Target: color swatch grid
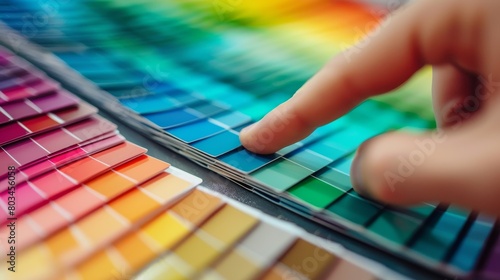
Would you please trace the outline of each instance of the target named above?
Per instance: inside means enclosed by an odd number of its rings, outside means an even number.
[[[284,1],[242,1],[241,6],[223,10],[211,6],[210,1],[137,1],[91,0],[84,3],[72,2],[60,7],[45,25],[37,27],[36,37],[25,34],[33,42],[54,53],[58,59],[48,57],[44,67],[63,82],[82,88],[91,85],[82,78],[92,81],[98,88],[81,92],[124,118],[132,125],[150,134],[152,138],[233,180],[251,187],[256,193],[312,219],[331,226],[340,225],[359,239],[437,270],[455,275],[477,273],[487,277],[500,277],[500,255],[499,222],[494,218],[444,205],[426,204],[408,209],[396,209],[361,197],[354,192],[350,184],[349,171],[354,151],[364,140],[393,129],[426,129],[434,127],[429,96],[429,71],[424,71],[396,92],[380,99],[366,101],[343,117],[315,131],[311,136],[272,155],[265,156],[253,154],[242,148],[237,135],[242,128],[258,120],[266,113],[285,100],[309,78],[328,57],[356,41],[357,30],[380,23],[382,9],[344,2],[316,1],[296,1],[292,4]],[[41,9],[35,1],[4,1],[5,12],[0,17],[7,25],[23,34],[23,22],[18,15],[37,12]],[[70,74],[61,61],[77,71],[79,75]],[[26,57],[35,51],[27,46]]]
[[[0,279],[128,279],[135,275],[149,279],[186,279],[196,277],[206,279],[281,279],[287,277],[302,279],[343,279],[346,275],[362,279],[377,279],[382,276],[396,279],[401,277],[382,266],[350,253],[339,246],[312,236],[295,227],[198,186],[200,179],[145,154],[146,150],[127,141],[116,132],[116,126],[96,115],[96,109],[65,92],[65,98],[54,102],[53,110],[37,110],[37,114],[24,115],[9,119],[6,123],[19,122],[43,123],[42,116],[58,122],[58,126],[45,128],[46,132],[32,136],[36,131],[31,129],[24,139],[1,145],[2,167],[9,172],[2,173],[2,183],[0,193]],[[24,66],[28,72],[36,70],[19,58],[0,47],[0,60],[11,68]],[[12,100],[2,104],[2,108],[12,108],[18,104],[28,104],[32,108],[36,108],[27,97],[19,101]],[[2,77],[6,84],[16,87],[17,71],[12,71]],[[61,90],[58,86],[45,96],[57,96]],[[0,134],[10,134],[8,128],[3,127]],[[13,116],[8,109],[6,116]]]

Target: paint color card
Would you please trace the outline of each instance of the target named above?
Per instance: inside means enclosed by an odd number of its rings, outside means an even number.
[[[22,240],[20,246],[23,248],[53,233],[57,230],[70,225],[70,222],[74,222],[83,218],[95,210],[109,203],[111,208],[121,213],[125,214],[125,217],[138,217],[142,212],[129,206],[135,203],[145,203],[145,208],[141,211],[151,211],[157,209],[157,200],[149,200],[149,197],[143,195],[143,189],[147,190],[155,185],[161,185],[163,189],[163,194],[162,199],[169,200],[173,198],[179,193],[192,186],[194,182],[186,181],[170,173],[166,173],[157,177],[149,183],[145,184],[143,183],[148,180],[138,181],[129,181],[120,173],[115,169],[85,184],[84,187],[78,188],[29,214],[24,218],[33,221],[38,228],[41,229],[41,233],[34,233],[30,236]],[[95,185],[104,186],[105,183],[109,188],[109,183],[117,183],[115,194],[110,197],[109,192],[96,191]],[[65,217],[58,214],[53,217],[50,224],[46,224],[44,221],[47,217],[47,213],[55,213],[58,209],[70,216]],[[166,169],[162,168],[151,168],[148,174],[148,179],[153,178]],[[115,202],[110,202],[116,197],[124,192],[128,192],[121,198]],[[86,201],[85,205],[78,205],[74,202],[81,199]],[[165,189],[166,183],[173,184],[171,188]],[[138,184],[142,187],[137,188]]]
[[[95,113],[95,108],[84,105],[73,108],[61,110],[60,112],[39,115],[31,118],[0,125],[0,129],[9,133],[0,137],[0,145],[5,145],[14,141],[19,140],[34,135],[68,124],[78,121]],[[63,118],[58,117],[60,113]]]
[[[12,141],[23,138],[31,134],[31,130],[28,129],[18,122],[11,122],[6,124],[0,125],[0,129],[5,132],[0,137],[0,145],[3,145]]]
[[[3,154],[6,160],[4,164],[8,165],[13,164],[18,167],[26,166],[36,161],[47,159],[49,155],[54,156],[59,153],[99,140],[95,137],[104,136],[109,133],[114,132],[116,126],[103,119],[94,117],[83,121],[50,131],[6,145],[2,147]],[[0,172],[2,177],[6,175],[5,170]]]
[[[78,99],[71,95],[62,91],[60,91],[49,95],[37,97],[9,103],[2,105],[0,110],[6,113],[10,120],[18,120],[38,115],[43,113],[47,113],[53,111],[67,107],[74,106],[78,103]]]
[[[93,114],[97,113],[97,109],[89,104],[84,102],[80,102],[77,107],[75,107],[58,110],[51,113],[54,115],[58,118],[62,120],[66,123],[70,123],[79,120],[83,119]]]
[[[96,138],[96,137],[105,135],[115,130],[116,126],[101,118],[94,117],[66,126],[60,129],[56,129],[30,138],[35,141],[50,153],[55,153],[74,146],[79,143],[84,143]]]
[[[116,135],[101,139],[96,139],[98,140],[74,149],[69,149],[61,153],[54,155],[50,155],[45,159],[35,161],[25,166],[17,166],[19,171],[16,178],[17,182],[23,182],[23,181],[64,165],[88,155],[92,154],[119,144],[123,142],[124,138],[120,135]],[[7,186],[2,183],[7,183],[8,179],[3,177],[0,181],[3,186]],[[5,189],[0,187],[0,191]],[[9,156],[9,161],[12,160]]]
[[[20,83],[10,87],[5,88],[0,90],[1,93],[0,104],[31,97],[41,95],[45,95],[53,92],[59,89],[59,84],[49,80],[41,79],[38,79],[30,81],[24,81]]]
[[[69,163],[82,157],[101,151],[119,144],[124,142],[124,138],[120,135],[116,135],[99,141],[88,144],[78,148],[61,153],[55,156],[49,156],[48,160],[36,163],[27,167],[21,167],[20,169],[23,174],[26,175],[26,178],[34,177],[54,168],[56,168]]]
[[[82,218],[86,215],[110,201],[134,188],[161,173],[168,167],[168,164],[152,159],[148,162],[144,162],[143,158],[139,158],[127,164],[121,165],[87,182],[83,185],[73,190],[62,196],[52,200],[47,204],[31,212],[21,219],[29,219],[39,230],[26,235],[23,239],[19,240],[19,245],[21,249],[26,247],[39,240],[50,235],[56,231]],[[143,177],[135,179],[129,177],[125,167],[131,165],[142,169]],[[174,182],[177,176],[169,176],[165,175],[157,177],[153,182],[164,183],[168,181]],[[51,222],[47,224],[46,220],[48,213],[52,214]],[[180,187],[185,187],[189,184],[179,179],[182,184],[178,185]],[[84,205],[75,202],[75,201],[85,201]]]
[[[17,193],[22,192],[25,199],[18,203],[16,210],[16,215],[20,216],[38,207],[42,204],[63,194],[80,184],[84,183],[90,179],[99,175],[114,167],[140,156],[145,152],[145,150],[130,143],[124,143],[86,157],[34,178],[22,183],[17,186]],[[1,199],[0,206],[4,211],[5,215],[7,215],[9,192],[5,191],[0,194]]]

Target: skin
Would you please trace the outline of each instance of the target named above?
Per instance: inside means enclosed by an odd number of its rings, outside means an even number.
[[[360,51],[348,56],[341,54],[333,58],[288,100],[270,112],[260,121],[241,132],[240,138],[244,146],[251,151],[264,154],[271,153],[306,137],[316,128],[338,118],[367,98],[387,92],[400,86],[424,65],[433,65],[433,105],[439,130],[417,135],[400,131],[389,133],[370,139],[359,148],[351,170],[352,185],[359,193],[390,204],[403,205],[414,204],[425,201],[437,201],[456,204],[474,210],[500,216],[500,44],[500,0],[422,0],[415,1],[396,12],[383,27],[362,46]],[[401,157],[408,158],[417,148],[416,142],[433,141],[436,146],[415,169],[411,175],[392,183],[385,176],[390,173],[400,175]],[[440,140],[435,142],[437,131]]]

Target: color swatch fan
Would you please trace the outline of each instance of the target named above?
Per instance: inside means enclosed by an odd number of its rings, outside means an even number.
[[[396,279],[401,277],[382,266],[346,251],[342,247],[309,235],[298,228],[198,186],[200,179],[145,154],[145,149],[126,141],[116,131],[116,126],[97,116],[95,109],[68,92],[32,66],[5,49],[0,48],[1,98],[2,125],[0,129],[2,165],[0,197],[0,279],[11,279],[126,279],[136,276],[142,279],[186,279],[190,278],[213,279],[273,279],[287,277],[315,279],[342,279],[346,275],[368,279],[376,279],[382,276]]]
[[[343,232],[376,247],[448,275],[471,275],[475,273],[492,278],[500,276],[498,261],[500,255],[499,224],[497,219],[451,206],[428,203],[416,207],[401,209],[392,207],[361,197],[352,189],[349,172],[355,150],[365,140],[385,132],[397,129],[425,130],[435,128],[430,97],[430,70],[425,68],[403,87],[385,96],[366,101],[341,118],[318,129],[305,139],[270,155],[264,156],[251,153],[242,147],[238,137],[241,129],[259,120],[268,112],[288,98],[333,55],[345,50],[379,24],[392,7],[369,6],[342,1],[249,1],[136,1],[94,0],[66,3],[47,15],[46,24],[36,26],[37,34],[28,34],[21,15],[38,13],[43,6],[29,0],[13,1],[4,0],[0,17],[8,27],[1,29],[16,39],[6,43],[50,73],[61,82],[115,114],[140,131],[177,152],[270,200],[313,220]],[[353,55],[357,50],[353,48],[344,55]]]

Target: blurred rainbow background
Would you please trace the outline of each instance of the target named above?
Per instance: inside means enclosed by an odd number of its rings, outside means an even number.
[[[152,41],[157,45],[164,44],[179,53],[187,53],[199,58],[206,56],[205,61],[214,63],[213,67],[197,68],[208,71],[212,75],[217,75],[219,71],[226,75],[245,76],[245,84],[250,78],[255,83],[280,80],[272,77],[263,78],[265,71],[287,69],[285,85],[289,80],[283,99],[290,96],[295,90],[333,56],[347,50],[357,42],[364,38],[369,39],[372,33],[392,11],[399,7],[405,1],[381,1],[377,4],[368,5],[354,1],[310,0],[289,1],[283,0],[264,1],[236,0],[155,1],[126,0],[128,1],[92,1],[102,11],[108,11],[105,16],[119,15],[115,22],[125,26],[131,25],[133,30],[138,31],[137,24],[147,27],[147,31],[137,35]],[[430,69],[423,69],[402,87],[388,94],[374,98],[402,111],[416,114],[426,120],[433,122],[433,115],[430,95]],[[259,117],[276,103],[270,103],[266,110],[252,113]],[[238,78],[230,82],[238,85]],[[355,48],[351,53],[359,51]]]

